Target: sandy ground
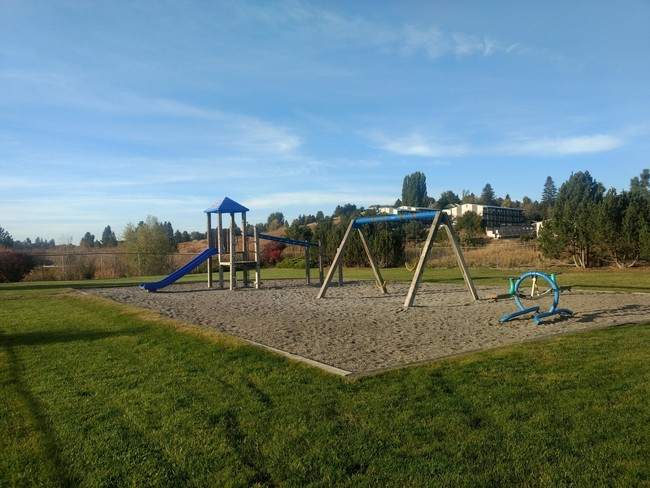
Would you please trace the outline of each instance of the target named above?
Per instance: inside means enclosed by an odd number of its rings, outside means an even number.
[[[559,306],[573,310],[574,316],[556,315],[543,319],[541,325],[536,325],[530,314],[505,323],[499,322],[502,317],[518,309],[514,299],[472,301],[466,288],[449,285],[422,284],[415,300],[415,306],[405,310],[403,306],[409,283],[391,283],[388,287],[389,294],[384,296],[372,282],[350,282],[341,287],[332,285],[323,299],[317,300],[318,286],[305,286],[304,281],[267,281],[259,289],[241,288],[234,291],[207,288],[206,284],[180,284],[171,286],[152,294],[136,287],[98,289],[88,292],[122,303],[157,311],[163,316],[182,320],[203,327],[207,327],[356,374],[393,367],[575,331],[650,320],[650,294],[636,294],[576,291],[561,294]],[[548,298],[523,303],[542,306],[542,311],[548,310],[553,299]],[[479,288],[479,296],[484,297],[491,293],[505,293],[504,288]]]

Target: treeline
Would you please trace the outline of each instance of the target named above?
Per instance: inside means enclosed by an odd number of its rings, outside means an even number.
[[[640,175],[631,179],[629,190],[606,189],[603,184],[595,180],[588,171],[574,173],[558,190],[551,176],[544,182],[541,202],[526,197],[520,202],[496,196],[490,184],[486,184],[480,196],[464,191],[462,198],[451,191],[443,192],[437,201],[427,195],[425,174],[417,172],[404,178],[402,197],[395,202],[395,206],[401,205],[441,209],[453,204],[466,203],[521,208],[526,219],[543,223],[539,237],[540,251],[544,257],[564,261],[581,268],[614,265],[618,267],[629,267],[650,261],[650,170],[644,169]],[[350,220],[355,217],[376,215],[376,210],[348,204],[336,208],[332,216],[319,219],[302,216],[287,227],[287,236],[296,239],[315,241],[320,240],[329,256],[335,254]],[[417,246],[427,228],[426,222],[413,222],[406,224],[374,224],[365,229],[372,250],[382,267],[402,266],[407,258],[409,243]],[[476,242],[476,237],[484,232],[484,226],[478,216],[468,212],[453,225],[464,243]],[[344,266],[366,266],[367,260],[359,239],[353,239],[346,249]],[[439,239],[444,240],[446,236],[442,232]]]
[[[406,176],[403,181],[401,197],[393,205],[442,209],[454,204],[471,203],[521,208],[527,220],[543,222],[539,238],[540,249],[544,257],[562,260],[582,268],[607,265],[626,267],[650,260],[650,170],[644,169],[640,175],[632,178],[629,190],[607,189],[587,171],[575,173],[558,188],[550,175],[544,183],[540,202],[525,196],[522,201],[513,201],[509,195],[498,197],[491,185],[487,182],[479,196],[464,189],[460,196],[451,190],[445,191],[436,199],[427,195],[426,176],[420,171]],[[372,216],[378,213],[376,206],[368,209],[348,203],[336,207],[329,217],[320,211],[313,215],[300,215],[289,224],[281,211],[271,213],[266,221],[255,226],[263,233],[285,227],[287,238],[322,243],[326,256],[333,257],[351,218],[362,216]],[[86,247],[114,247],[118,245],[127,252],[152,254],[152,271],[157,255],[176,251],[177,243],[206,239],[206,233],[174,230],[170,222],[161,222],[155,217],[150,216],[144,221],[127,225],[120,243],[109,225],[98,241],[92,233],[86,233],[79,244]],[[407,259],[408,249],[419,246],[428,226],[426,222],[413,221],[407,224],[392,224],[384,223],[368,226],[365,232],[373,252],[382,267],[402,266]],[[485,236],[484,227],[480,217],[467,212],[454,225],[464,243],[477,242],[477,236]],[[0,247],[18,249],[36,249],[54,247],[54,240],[37,239],[33,241],[15,242],[7,231],[0,226]],[[345,250],[344,266],[366,266],[367,262],[360,241],[355,237]],[[253,227],[249,225],[246,233],[252,233]],[[241,236],[242,230],[237,228],[235,234]]]
[[[561,187],[545,221],[539,237],[541,250],[545,256],[558,259],[566,259],[581,268],[613,264],[619,267],[630,267],[641,261],[650,261],[650,170],[644,169],[640,176],[632,178],[629,190],[620,192],[613,188],[606,190],[604,185],[594,179],[588,171],[574,173]]]

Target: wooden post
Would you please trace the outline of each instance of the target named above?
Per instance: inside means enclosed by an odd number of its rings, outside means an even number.
[[[260,270],[261,272],[260,259],[260,253],[259,234],[258,229],[256,226],[254,229],[254,246],[256,261],[255,270],[256,274],[255,283],[255,288],[259,290],[261,282]]]
[[[458,263],[471,296],[473,300],[478,300],[478,294],[472,280],[457,239],[448,216],[443,212],[439,212],[434,219],[431,226],[423,249],[406,299],[404,305],[405,308],[412,306],[418,289],[421,282],[423,272],[437,233],[440,226],[444,226],[450,239]]]
[[[412,306],[416,294],[419,287],[428,256],[438,230],[440,223],[441,217],[444,213],[441,211],[436,214],[429,230],[428,235],[414,274],[404,305],[405,308]]]
[[[464,281],[473,300],[478,300],[479,297],[463,255],[461,248],[448,216],[445,213],[442,224],[445,228],[448,235],[452,243],[452,247],[456,256],[457,261],[463,275]]]
[[[311,284],[310,279],[310,248],[309,246],[305,246],[305,261],[307,285],[309,286]]]
[[[324,278],[323,258],[322,249],[322,244],[320,238],[318,241],[318,252],[319,274],[319,285],[322,286]]]
[[[344,272],[342,261],[341,261],[338,267],[338,286],[343,286]]]
[[[334,274],[339,267],[342,262],[343,253],[350,237],[353,229],[355,220],[352,219],[344,236],[342,241],[338,247],[337,252],[328,272],[325,280],[317,296],[318,300],[319,299],[325,296],[328,287]],[[342,272],[339,276],[340,284],[342,280]]]
[[[248,252],[248,241],[246,235],[246,229],[247,225],[246,216],[246,212],[242,212],[242,249],[243,253],[242,254],[243,258],[242,261],[244,262],[243,267],[243,283],[244,287],[247,287],[249,283],[249,279],[248,264],[249,259]]]
[[[214,247],[211,225],[211,214],[207,211],[207,243],[209,249]],[[213,259],[211,255],[207,261],[207,284],[208,288],[212,288],[213,284],[212,267]]]
[[[380,288],[383,294],[387,294],[386,282],[384,281],[378,266],[375,259],[370,250],[370,248],[366,238],[363,233],[361,228],[357,228],[362,244],[370,263],[372,269],[375,276],[377,286]]]
[[[219,269],[218,273],[219,277],[219,284],[220,290],[224,288],[223,263],[222,264],[224,253],[223,230],[222,214],[218,211],[218,222],[217,241],[218,253]]]
[[[229,244],[230,266],[230,290],[234,290],[236,287],[236,260],[235,249],[236,245],[235,236],[235,219],[234,214],[232,211],[230,214],[230,227],[229,234],[230,240]]]

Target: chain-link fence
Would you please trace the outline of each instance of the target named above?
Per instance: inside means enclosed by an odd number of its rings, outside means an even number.
[[[36,265],[27,280],[81,280],[160,275],[167,274],[181,267],[195,257],[195,253],[151,254],[147,253],[97,252],[53,252],[44,253],[31,253]],[[487,246],[477,247],[463,247],[463,254],[469,267],[488,268],[534,268],[542,266],[545,262],[542,258],[536,242],[508,241],[494,241]],[[436,246],[432,249],[427,266],[434,268],[456,267],[457,263],[451,247],[446,246],[440,247]],[[304,249],[289,245],[282,253],[282,259],[303,259],[299,267],[304,267]],[[417,263],[422,248],[415,246],[405,250],[404,263]],[[208,271],[205,262],[192,272],[199,273]],[[309,260],[317,261],[318,251],[314,248]],[[329,256],[324,256],[326,264]]]

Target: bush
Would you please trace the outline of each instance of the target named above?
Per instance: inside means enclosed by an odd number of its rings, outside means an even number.
[[[287,247],[285,243],[281,242],[271,241],[266,245],[262,247],[260,254],[260,260],[261,266],[273,266],[280,262],[282,258],[282,251]]]
[[[0,282],[6,283],[13,282],[20,282],[26,275],[30,273],[34,266],[34,262],[31,256],[25,253],[16,251],[0,251]]]

